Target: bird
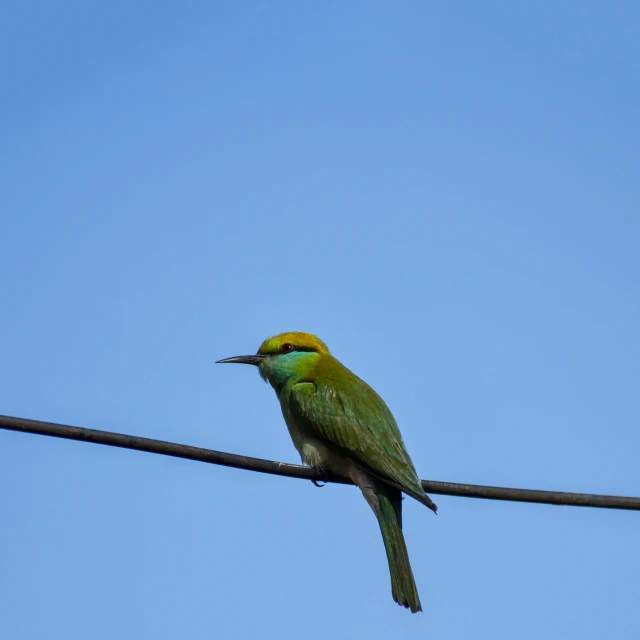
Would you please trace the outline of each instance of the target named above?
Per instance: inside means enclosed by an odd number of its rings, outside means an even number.
[[[279,400],[286,425],[303,462],[313,468],[320,477],[328,472],[350,479],[358,487],[377,518],[385,547],[390,573],[393,601],[415,613],[423,610],[412,570],[402,529],[402,492],[419,501],[435,513],[438,508],[425,492],[405,445],[394,417],[383,399],[366,383],[333,356],[324,342],[313,334],[302,332],[287,332],[266,338],[255,355],[238,356],[222,359],[217,363],[237,363],[257,366],[261,377],[272,386]]]

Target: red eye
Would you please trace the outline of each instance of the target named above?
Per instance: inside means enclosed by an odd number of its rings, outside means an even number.
[[[294,345],[293,345],[289,343],[286,343],[282,345],[281,350],[282,353],[291,353],[294,349]]]

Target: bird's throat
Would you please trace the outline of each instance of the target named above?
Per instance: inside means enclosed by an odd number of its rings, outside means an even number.
[[[259,369],[261,377],[268,382],[278,393],[288,384],[294,384],[309,379],[317,365],[321,356],[315,352],[294,352],[287,354],[283,354],[267,358],[260,364]]]

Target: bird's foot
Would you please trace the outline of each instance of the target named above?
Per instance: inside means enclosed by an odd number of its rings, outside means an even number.
[[[325,470],[319,466],[314,469],[316,477],[311,480],[314,485],[321,488],[324,487],[327,482],[327,474]]]

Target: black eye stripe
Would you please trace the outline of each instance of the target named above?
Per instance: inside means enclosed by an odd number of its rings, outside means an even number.
[[[277,353],[288,354],[286,353],[301,352],[317,352],[316,348],[308,346],[304,346],[294,345],[288,343],[283,345]],[[285,348],[286,347],[292,347],[290,348]]]
[[[314,347],[310,346],[294,345],[290,343],[286,343],[280,346],[279,350],[266,353],[264,355],[268,356],[273,355],[284,355],[295,352],[313,352],[317,353],[318,349]],[[287,347],[286,349],[283,347]]]

